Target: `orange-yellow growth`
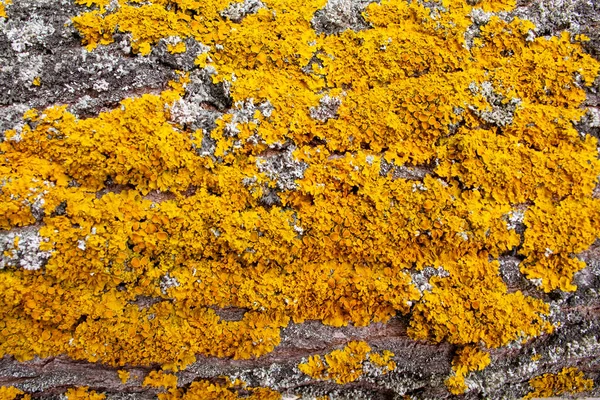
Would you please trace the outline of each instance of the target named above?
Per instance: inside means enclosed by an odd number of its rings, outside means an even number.
[[[468,373],[472,371],[480,371],[490,364],[491,360],[489,353],[478,349],[472,346],[467,346],[458,351],[452,362],[452,366],[453,374],[446,379],[445,383],[449,391],[453,394],[458,395],[464,393],[468,388],[465,382],[465,378]]]
[[[19,398],[17,399],[26,400],[31,400],[31,398],[29,394],[24,394],[24,392],[23,391],[12,386],[8,387],[3,386],[1,387],[0,388],[0,400],[13,400]]]
[[[8,17],[6,9],[6,6],[11,4],[12,2],[12,0],[0,0],[0,18],[6,18]]]
[[[33,271],[12,265],[0,270],[0,357],[9,354],[21,360],[60,354],[115,366],[158,364],[175,371],[194,362],[197,355],[245,359],[265,355],[279,344],[281,327],[314,319],[334,327],[385,322],[398,313],[409,315],[411,337],[464,346],[498,347],[551,331],[548,304],[519,292],[509,293],[499,274],[499,258],[520,247],[521,237],[509,223],[511,213],[526,206],[522,272],[546,290],[574,290],[573,275],[585,265],[574,257],[600,236],[600,201],[591,197],[600,171],[595,137],[580,135],[572,124],[585,114],[583,85],[590,85],[599,72],[600,64],[581,49],[579,38],[565,34],[528,40],[533,23],[516,18],[509,22],[493,16],[472,44],[464,42],[474,8],[507,12],[515,6],[514,0],[482,0],[474,7],[464,0],[442,0],[434,15],[424,3],[390,0],[370,4],[363,13],[372,28],[325,36],[314,31],[310,21],[326,0],[263,0],[265,6],[237,23],[221,16],[230,0],[152,0],[147,2],[76,0],[90,9],[72,19],[88,50],[111,43],[116,32],[131,34],[133,52],[146,56],[162,38],[171,44],[170,52],[188,51],[182,45],[189,37],[211,48],[197,57],[195,64],[212,72],[213,82],[226,84],[235,105],[218,119],[213,132],[191,132],[173,121],[172,109],[184,94],[190,78],[184,74],[161,93],[123,100],[119,106],[90,118],[78,118],[63,105],[25,112],[23,129],[7,131],[0,147],[0,230],[23,227],[39,230],[41,250],[50,257],[42,270]],[[280,203],[266,208],[260,199],[278,183],[260,164],[281,144],[294,146],[293,159],[308,166],[292,190],[279,190]],[[342,350],[324,361],[308,361],[316,376],[332,367],[331,375],[344,382],[356,375],[343,372],[352,359]],[[420,292],[412,283],[411,274],[429,266],[447,273],[431,279],[431,290]],[[272,113],[257,112],[243,124],[233,115],[249,101],[272,105]],[[340,100],[335,117],[323,120],[310,116],[326,96]],[[223,320],[214,309],[230,306],[246,310],[240,321]],[[204,133],[215,142],[214,155],[199,154]],[[416,181],[400,172],[414,165],[429,171]],[[488,116],[508,104],[509,119],[496,120]],[[17,241],[2,257],[10,257],[22,244]]]
[[[98,393],[92,390],[89,390],[89,387],[79,387],[73,388],[67,390],[65,394],[67,400],[102,400],[106,398],[105,394]]]
[[[117,373],[119,377],[119,378],[122,382],[124,384],[129,380],[130,376],[130,372],[125,370],[118,370]]]
[[[150,386],[156,388],[160,388],[173,389],[177,387],[177,383],[178,379],[176,375],[163,372],[164,371],[152,371],[144,378],[143,383],[144,386]]]
[[[235,400],[239,399],[258,400],[280,400],[282,397],[280,393],[268,388],[258,388],[246,386],[243,382],[236,381],[232,382],[226,378],[225,384],[217,384],[206,381],[194,381],[184,393],[180,394],[173,394],[160,398],[160,400],[194,400],[198,399],[209,400]],[[240,389],[247,393],[243,395],[239,394]]]
[[[555,374],[549,373],[530,379],[529,384],[533,390],[524,397],[524,399],[542,398],[554,396],[569,395],[591,390],[594,385],[593,379],[586,379],[584,373],[574,366],[568,368],[564,368],[560,372]]]
[[[309,356],[307,361],[298,365],[298,369],[302,372],[317,380],[331,380],[339,384],[343,384],[352,382],[356,380],[362,375],[364,363],[368,361],[373,365],[380,368],[384,374],[395,369],[396,365],[392,358],[395,354],[387,350],[381,353],[372,352],[370,347],[366,342],[354,341],[349,343],[342,349],[334,350],[324,356],[324,360],[320,355]]]
[[[157,388],[167,389],[157,395],[159,400],[234,400],[238,399],[261,400],[280,400],[282,395],[278,392],[268,388],[256,387],[251,387],[239,379],[233,380],[227,377],[220,377],[218,382],[211,382],[203,380],[194,381],[185,389],[177,387],[177,376],[170,374],[166,374],[160,371],[152,371],[144,380],[144,385],[148,385]],[[240,391],[245,392],[243,396],[239,394]]]

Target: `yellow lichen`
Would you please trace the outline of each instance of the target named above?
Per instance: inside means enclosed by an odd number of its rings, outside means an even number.
[[[183,394],[172,394],[168,396],[160,398],[160,400],[194,400],[198,399],[213,400],[235,400],[239,399],[258,400],[280,400],[282,395],[278,392],[268,388],[261,388],[249,387],[244,383],[237,380],[233,382],[227,379],[225,384],[218,384],[202,380],[193,382]],[[247,394],[241,395],[237,392],[244,390]]]
[[[169,52],[173,54],[184,53],[186,50],[186,46],[184,42],[180,41],[175,44],[168,44],[167,47],[168,52]]]
[[[165,373],[161,371],[152,371],[144,378],[143,383],[144,386],[150,386],[156,388],[160,388],[173,389],[177,387],[177,383],[178,379],[176,375]]]
[[[90,7],[94,6],[99,8],[102,10],[110,4],[110,0],[75,0],[76,3],[82,5],[86,5],[84,6]]]
[[[595,240],[600,229],[600,200],[587,198],[579,199],[570,197],[561,201],[553,202],[546,200],[539,201],[525,213],[525,223],[528,228],[525,232],[525,239],[521,253],[527,257],[521,269],[526,276],[531,279],[541,279],[541,286],[544,291],[548,292],[555,289],[566,291],[574,291],[577,287],[571,283],[574,274],[585,267],[585,263],[572,256],[588,248]]]
[[[325,355],[324,359],[319,355],[309,356],[307,361],[298,365],[298,369],[302,372],[317,380],[332,380],[339,384],[343,384],[355,381],[362,375],[364,363],[368,360],[374,367],[379,367],[382,373],[386,373],[395,369],[397,365],[391,359],[395,354],[387,350],[382,353],[371,352],[371,348],[366,342],[354,341],[349,343],[342,349],[335,350]]]
[[[553,327],[539,315],[550,311],[548,306],[541,301],[524,295],[520,292],[507,293],[505,284],[497,274],[498,266],[496,261],[489,262],[486,254],[475,256],[470,254],[455,264],[446,264],[451,275],[446,278],[433,277],[434,289],[424,294],[423,301],[414,306],[409,334],[416,338],[422,339],[433,338],[437,341],[445,340],[460,345],[483,342],[487,347],[501,347],[521,336],[535,337],[541,331],[550,331]]]
[[[458,351],[452,362],[453,375],[447,378],[445,382],[448,389],[451,393],[456,395],[464,393],[468,388],[465,383],[465,378],[468,373],[472,371],[482,371],[491,361],[489,353],[480,350],[472,346],[466,346]]]
[[[102,400],[106,398],[105,394],[99,394],[92,390],[89,390],[89,387],[79,387],[75,388],[71,388],[66,391],[65,396],[68,400]]]
[[[125,370],[118,370],[117,373],[119,377],[123,384],[127,383],[130,377],[130,372]]]
[[[254,387],[250,387],[244,382],[238,379],[232,381],[229,377],[220,378],[216,381],[211,381],[201,380],[192,382],[186,389],[177,387],[177,378],[175,375],[165,374],[159,371],[153,371],[144,379],[144,385],[148,385],[157,388],[165,388],[166,390],[158,395],[158,400],[233,400],[238,399],[261,400],[277,400],[281,399],[280,393],[268,388]],[[245,394],[240,396],[239,391],[245,392]]]
[[[0,18],[7,18],[6,6],[10,5],[12,2],[12,0],[0,0]]]
[[[530,379],[529,384],[533,390],[522,399],[544,398],[548,397],[566,395],[570,395],[591,390],[594,383],[592,379],[586,379],[582,371],[574,367],[564,368],[560,372],[555,374],[549,373]]]
[[[384,350],[382,353],[378,353],[372,352],[368,354],[368,358],[369,362],[375,366],[380,368],[383,374],[386,374],[387,372],[395,370],[397,365],[392,359],[394,353],[388,350]]]
[[[8,387],[4,386],[0,387],[0,400],[12,400],[16,399],[23,400],[31,400],[31,398],[29,394],[24,394],[24,392],[23,391],[12,386]]]
[[[310,21],[326,0],[264,0],[265,7],[237,22],[221,17],[230,0],[153,0],[144,2],[76,0],[91,9],[72,19],[88,50],[113,42],[115,32],[131,34],[133,52],[146,56],[162,38],[177,52],[189,37],[211,48],[197,57],[196,64],[211,71],[214,83],[226,83],[235,105],[218,119],[213,132],[192,132],[172,121],[171,111],[184,93],[189,77],[183,76],[162,93],[126,99],[116,108],[82,120],[61,105],[25,112],[23,129],[7,131],[0,147],[0,229],[37,226],[49,258],[42,272],[10,266],[0,271],[0,356],[10,354],[21,360],[60,354],[115,366],[157,364],[175,371],[194,362],[197,355],[244,358],[263,356],[279,344],[281,327],[314,319],[335,327],[385,322],[398,313],[408,314],[411,338],[452,343],[468,349],[475,345],[497,347],[552,331],[547,304],[518,292],[509,293],[499,274],[498,258],[516,250],[522,238],[507,222],[514,210],[526,208],[522,272],[540,283],[543,290],[573,290],[572,275],[584,266],[575,256],[600,236],[600,203],[591,196],[600,172],[596,138],[579,134],[572,124],[583,116],[584,85],[591,85],[600,65],[580,48],[583,37],[559,36],[527,39],[533,23],[516,18],[509,22],[492,16],[470,48],[464,40],[474,7],[489,11],[511,10],[514,0],[482,0],[475,7],[463,0],[442,0],[435,14],[422,3],[390,0],[369,4],[363,15],[372,28],[333,35],[316,34]],[[264,171],[263,163],[282,144],[294,145],[293,159],[308,166],[292,188],[277,190],[281,204],[265,207],[260,198],[277,185],[276,177]],[[349,355],[343,349],[328,358],[312,357],[306,364],[311,374],[343,382],[356,379],[347,366],[364,363],[367,349]],[[433,289],[420,293],[411,282],[411,274],[429,266],[445,272],[429,281]],[[255,112],[245,123],[233,115],[242,107],[270,102],[272,113]],[[327,98],[340,100],[334,117],[311,117]],[[231,306],[247,310],[239,322],[222,319],[214,309]],[[205,133],[216,143],[213,155],[199,153]],[[415,181],[399,172],[419,166],[428,172]],[[489,116],[503,106],[508,116],[498,121]],[[391,361],[375,355],[370,360],[392,366]],[[139,299],[155,299],[145,308]]]

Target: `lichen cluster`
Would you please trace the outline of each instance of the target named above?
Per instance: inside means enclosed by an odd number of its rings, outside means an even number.
[[[238,399],[257,400],[281,400],[281,393],[268,388],[250,387],[245,382],[238,380],[232,381],[227,378],[219,378],[212,381],[202,380],[194,381],[184,389],[177,388],[177,379],[175,375],[153,371],[144,379],[144,385],[161,390],[157,395],[158,400],[234,400]],[[106,395],[89,389],[87,386],[68,388],[63,395],[66,400],[101,400],[106,399]],[[12,387],[0,387],[0,400],[31,400],[31,396],[16,388]]]
[[[0,400],[12,400],[16,399],[23,400],[30,400],[31,398],[30,394],[25,394],[23,391],[12,386],[9,387],[3,386],[0,389]]]
[[[280,400],[282,395],[278,392],[268,388],[256,387],[250,387],[244,382],[238,379],[233,381],[227,377],[215,379],[211,381],[203,380],[198,380],[193,382],[184,389],[177,387],[178,378],[172,374],[165,373],[161,371],[152,371],[144,380],[143,385],[161,389],[161,391],[158,395],[158,400],[234,400],[238,399],[259,400]]]
[[[0,230],[27,227],[38,230],[45,265],[37,269],[10,264],[0,271],[0,356],[10,354],[21,360],[58,354],[117,366],[158,364],[176,370],[194,362],[196,355],[245,358],[262,356],[278,346],[282,326],[314,319],[333,326],[385,322],[398,313],[410,315],[410,337],[467,346],[497,347],[552,331],[548,304],[517,291],[509,293],[499,274],[498,258],[517,249],[523,259],[521,271],[545,290],[574,290],[573,275],[585,265],[574,257],[600,236],[600,202],[591,196],[600,172],[596,138],[578,133],[572,124],[583,116],[584,85],[591,85],[600,67],[580,46],[583,36],[534,37],[531,23],[517,18],[507,21],[492,15],[472,41],[466,41],[474,7],[493,12],[512,9],[514,1],[482,0],[475,7],[462,0],[423,3],[389,0],[371,4],[362,13],[370,29],[326,35],[311,29],[312,16],[326,5],[324,0],[264,0],[262,6],[233,20],[223,13],[230,1],[162,0],[77,1],[91,9],[72,19],[89,51],[112,42],[116,31],[130,35],[133,52],[146,56],[161,39],[169,40],[171,53],[185,52],[184,39],[193,39],[207,46],[195,62],[231,95],[234,106],[221,114],[213,131],[193,130],[175,118],[194,73],[183,75],[161,94],[126,99],[116,108],[82,120],[61,105],[24,114],[25,127],[6,132],[0,147]],[[429,266],[446,272],[431,279],[431,290],[420,292],[411,282],[411,274]],[[218,309],[229,306],[247,310],[239,321],[220,318]],[[292,178],[284,179],[284,170],[269,167],[277,156],[296,168]],[[23,244],[16,236],[3,250],[2,260],[12,258]],[[523,239],[511,223],[513,215],[525,209]],[[427,171],[420,177],[401,175],[413,167]]]
[[[452,363],[453,375],[448,378],[445,383],[451,393],[456,394],[462,394],[467,390],[467,386],[465,382],[465,378],[468,373],[472,371],[479,371],[484,369],[491,361],[489,354],[474,347],[470,346],[466,346],[458,352]]]
[[[102,400],[106,399],[106,395],[88,389],[90,388],[85,386],[83,387],[70,388],[66,391],[64,395],[67,400]]]
[[[0,0],[0,18],[7,18],[8,16],[6,10],[6,6],[11,4],[12,2],[12,0]]]
[[[594,387],[592,379],[586,379],[584,373],[575,367],[568,367],[555,374],[549,373],[530,379],[529,384],[533,390],[524,397],[524,400],[528,399],[567,395],[571,395],[590,390]]]
[[[310,356],[307,361],[298,365],[298,369],[315,380],[331,380],[339,384],[343,384],[352,382],[356,380],[363,374],[364,366],[366,362],[381,370],[382,375],[394,370],[396,365],[392,358],[395,354],[387,350],[380,353],[371,351],[371,348],[366,342],[354,341],[349,343],[342,349],[334,350],[324,356],[324,360],[320,355]]]

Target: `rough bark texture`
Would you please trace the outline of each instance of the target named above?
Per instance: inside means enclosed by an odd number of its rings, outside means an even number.
[[[184,54],[175,56],[166,52],[165,46],[158,46],[148,58],[131,54],[126,34],[113,43],[89,53],[82,48],[78,34],[67,22],[83,8],[68,0],[13,0],[9,19],[0,23],[0,133],[20,124],[22,113],[31,107],[42,108],[58,103],[68,104],[71,110],[81,117],[91,116],[115,107],[121,99],[139,94],[160,92],[176,71],[193,69],[193,46]],[[410,395],[419,398],[439,399],[452,397],[444,385],[444,380],[450,373],[454,346],[412,341],[406,334],[407,322],[398,316],[386,324],[379,323],[363,328],[332,328],[316,322],[288,326],[282,333],[282,342],[272,353],[255,360],[236,361],[228,359],[200,358],[185,370],[178,373],[180,386],[199,378],[212,379],[224,375],[241,378],[250,385],[271,387],[285,395],[308,398],[328,394],[331,398],[364,399],[390,399]],[[577,292],[544,294],[523,278],[518,269],[518,259],[505,258],[502,263],[503,277],[511,290],[521,290],[552,304],[553,317],[563,324],[553,333],[522,344],[491,351],[492,364],[483,371],[469,374],[468,382],[471,389],[463,398],[517,399],[529,391],[528,379],[547,372],[557,372],[566,366],[576,366],[595,381],[595,391],[584,395],[600,395],[600,243],[580,256],[589,266],[576,276]],[[108,399],[153,399],[157,392],[141,384],[150,367],[129,366],[132,377],[125,385],[121,383],[114,368],[57,357],[19,363],[10,357],[0,359],[0,386],[15,386],[32,394],[33,398],[58,399],[68,387],[85,386],[106,394]],[[297,366],[306,356],[327,353],[351,340],[365,340],[375,349],[388,349],[396,354],[397,370],[385,375],[367,372],[358,381],[342,386],[327,382],[317,382],[298,371]],[[593,0],[522,0],[513,14],[535,21],[540,37],[565,29],[591,37],[586,47],[590,54],[600,58],[600,3]],[[314,28],[332,33],[348,28],[365,29],[365,22],[357,11],[365,2],[337,2],[317,16]],[[191,124],[209,127],[230,103],[221,89],[205,81],[205,86],[196,88],[196,94],[207,107],[205,115],[198,116]],[[600,78],[588,92],[589,115],[579,124],[580,130],[600,136]],[[44,83],[43,88],[32,90],[31,81],[38,76]],[[226,310],[221,313],[235,319],[242,310]],[[542,355],[541,361],[531,361],[534,354]],[[327,12],[340,14],[336,20]]]

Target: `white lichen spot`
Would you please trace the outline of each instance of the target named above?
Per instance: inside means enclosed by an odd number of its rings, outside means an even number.
[[[314,28],[318,33],[323,32],[329,34],[340,33],[348,29],[357,31],[369,28],[368,24],[363,18],[362,14],[367,5],[373,0],[328,0],[324,8],[316,12],[311,22]]]
[[[435,276],[442,277],[446,277],[450,274],[441,266],[436,268],[432,267],[426,267],[419,271],[411,272],[412,283],[422,296],[423,293],[431,291],[433,287],[430,283],[431,278]]]
[[[257,108],[261,113],[264,117],[269,118],[274,110],[274,107],[269,100],[268,102],[268,100],[264,102],[259,104]]]
[[[222,17],[227,18],[232,21],[237,23],[241,22],[244,17],[248,15],[255,14],[262,8],[266,8],[265,4],[259,0],[244,0],[240,2],[234,2],[230,4],[227,8],[220,13]]]
[[[13,50],[17,53],[23,53],[30,47],[36,44],[42,43],[46,37],[54,34],[55,30],[53,26],[44,22],[40,17],[33,15],[22,24],[18,24],[5,31],[6,36]]]
[[[469,90],[474,94],[479,94],[485,98],[490,106],[490,108],[481,110],[473,106],[469,106],[470,109],[483,120],[489,123],[502,127],[512,124],[515,111],[522,101],[518,98],[507,99],[502,95],[496,92],[491,82],[487,81],[483,81],[480,86],[473,82],[469,84]]]
[[[417,190],[422,191],[426,191],[428,190],[426,186],[423,184],[419,182],[417,183],[413,183],[412,188],[412,192],[416,192]]]
[[[514,210],[509,212],[506,216],[507,222],[507,229],[511,230],[515,230],[523,224],[525,216],[525,211],[521,210]]]
[[[543,282],[542,278],[530,278],[532,279],[528,279],[537,287],[541,287],[543,283]]]
[[[330,119],[337,117],[337,111],[340,106],[342,102],[340,98],[332,97],[325,95],[319,101],[319,106],[310,109],[310,116],[314,119],[324,122]]]
[[[105,92],[109,90],[110,86],[110,85],[106,80],[102,79],[101,79],[93,83],[93,89],[98,92]]]
[[[169,45],[174,46],[182,42],[183,40],[181,37],[177,36],[168,36],[168,37],[161,39],[165,44]]]
[[[192,102],[182,99],[177,99],[168,109],[170,117],[170,120],[181,126],[192,123],[196,120],[198,116],[202,109],[196,104]]]
[[[39,270],[51,256],[51,252],[40,250],[40,246],[45,240],[40,235],[37,227],[25,227],[6,232],[0,232],[0,269],[11,267],[19,267],[28,270]]]
[[[304,172],[308,166],[306,163],[296,160],[293,155],[295,148],[292,144],[277,149],[277,151],[273,151],[256,158],[256,164],[259,171],[266,174],[268,178],[274,180],[278,190],[295,190],[297,187],[296,180],[303,178]]]
[[[160,285],[161,292],[164,296],[165,295],[167,294],[167,290],[173,287],[178,287],[181,285],[180,284],[176,278],[169,275],[169,273],[167,273],[161,278]]]

